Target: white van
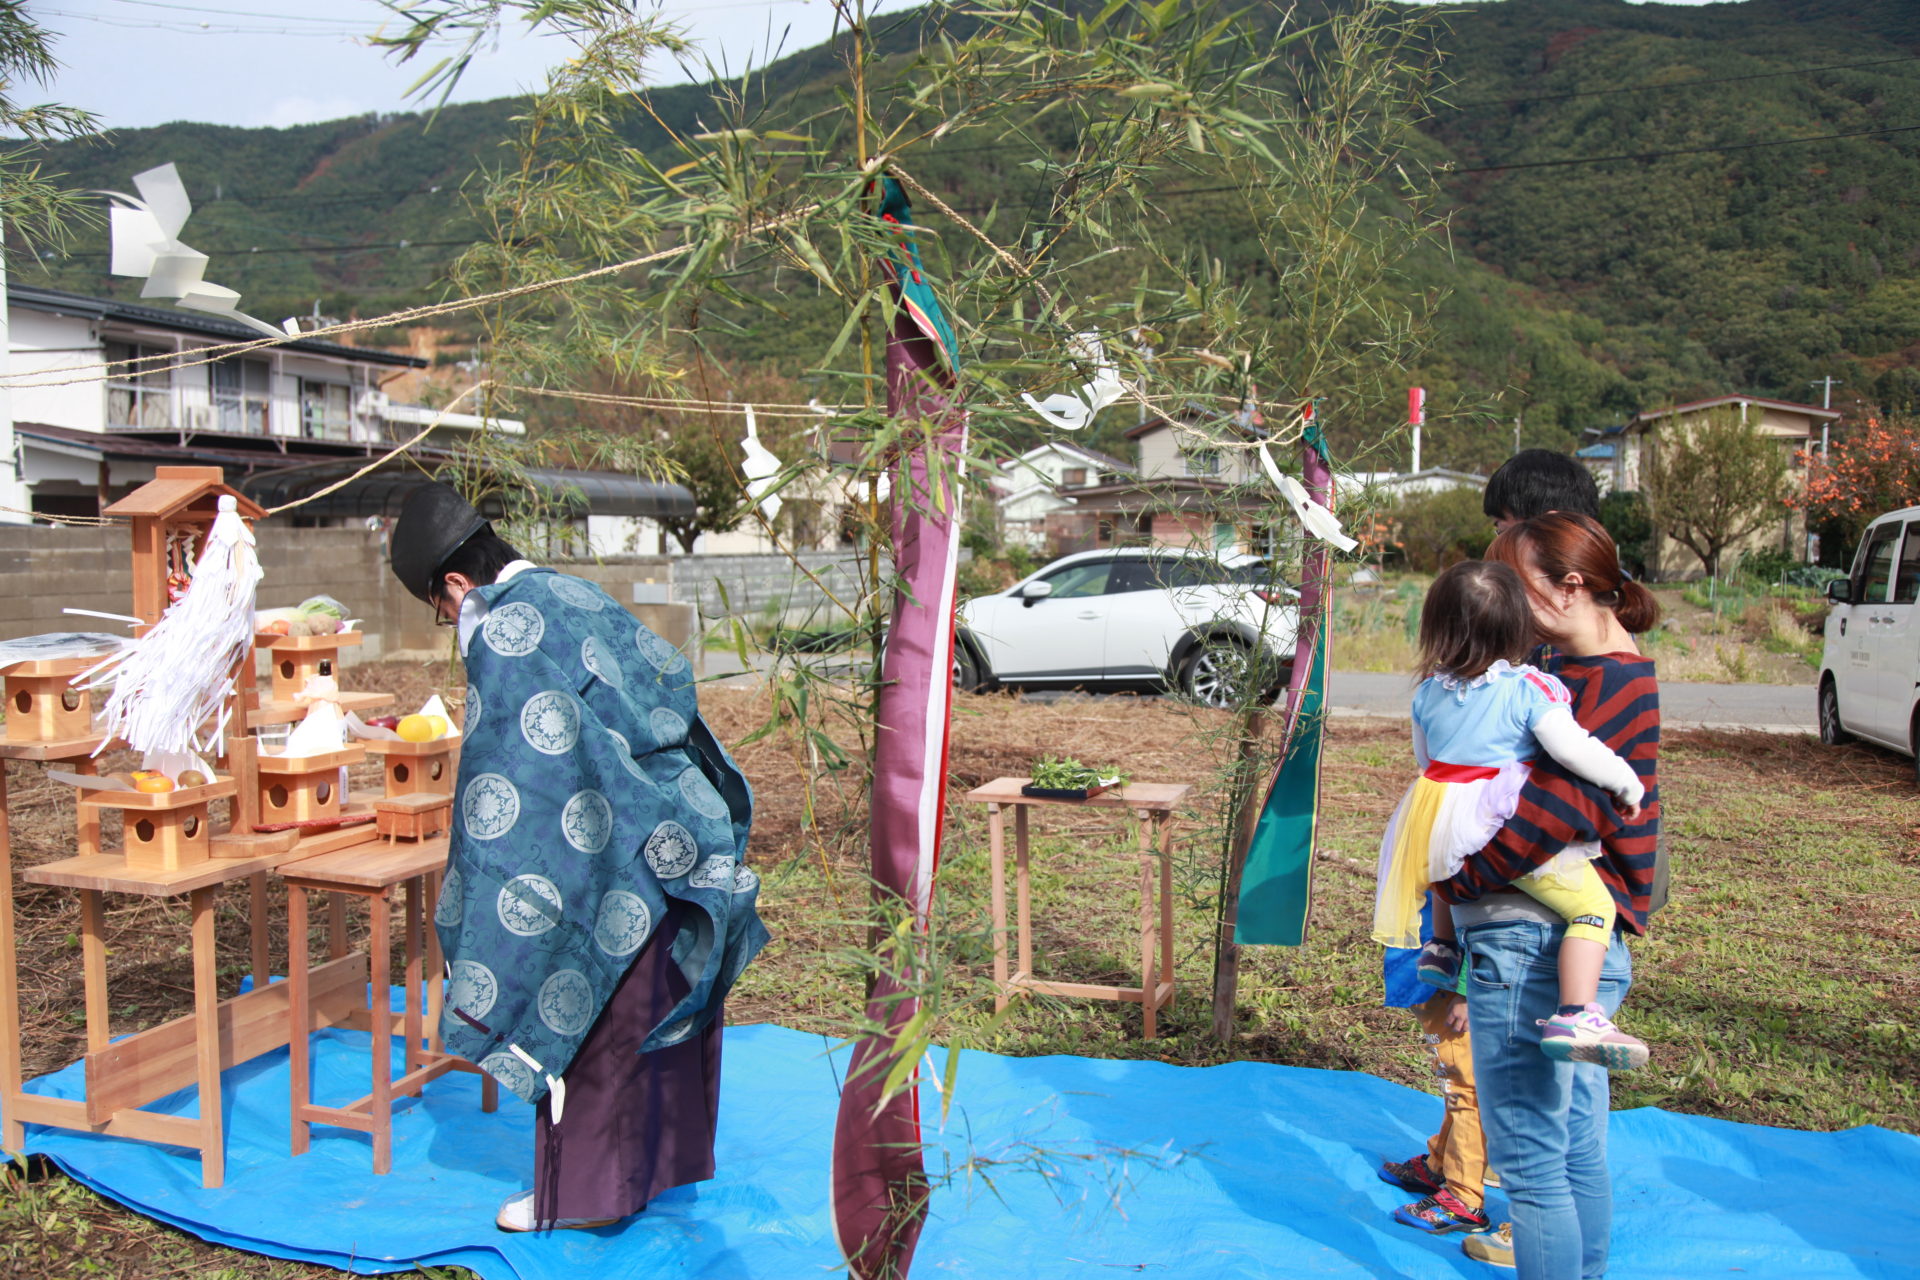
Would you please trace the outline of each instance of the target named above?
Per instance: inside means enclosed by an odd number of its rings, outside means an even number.
[[[1818,695],[1819,732],[1824,743],[1837,744],[1856,736],[1913,756],[1920,747],[1920,509],[1918,505],[1883,515],[1867,527],[1849,577],[1828,583],[1827,595],[1833,606],[1827,619]]]

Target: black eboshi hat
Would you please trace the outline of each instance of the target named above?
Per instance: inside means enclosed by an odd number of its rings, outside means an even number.
[[[463,543],[490,525],[452,486],[434,481],[417,488],[407,495],[391,535],[389,555],[391,571],[408,591],[423,602],[431,603],[429,589],[434,574]]]

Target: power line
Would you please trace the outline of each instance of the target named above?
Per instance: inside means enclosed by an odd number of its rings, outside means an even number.
[[[1768,72],[1667,82],[1650,82],[1637,85],[1604,89],[1440,104],[1456,110],[1578,98],[1669,90],[1824,72],[1855,69],[1911,62],[1920,56],[1911,54],[1856,63],[1797,68]]]
[[[112,2],[146,8],[152,8],[182,12],[251,18],[272,21],[294,21],[351,27],[357,30],[363,29],[363,24],[356,20],[321,17],[307,15],[262,13],[257,11],[239,10],[164,2],[166,0],[114,0]]]
[[[1920,131],[1920,124],[1805,137],[1646,152],[1464,167],[1442,165],[1438,171],[1450,175],[1455,175],[1604,163],[1633,160],[1640,161],[1679,156],[1740,151],[1770,147]]]
[[[161,19],[143,20],[52,9],[36,10],[36,16],[88,21],[117,28],[140,30],[159,30],[177,33],[207,35],[224,34],[252,34],[297,37],[315,37],[340,40],[354,38],[354,33],[345,28],[331,30],[295,30],[282,27],[246,26],[235,24],[218,25]]]
[[[445,240],[403,240],[352,245],[249,247],[212,247],[200,250],[211,258],[230,264],[236,260],[249,257],[297,254],[315,255],[362,252],[389,249],[435,248],[444,247],[467,247],[486,242],[469,239],[449,239]],[[80,250],[61,255],[52,261],[84,258],[93,259],[111,257],[110,250]]]

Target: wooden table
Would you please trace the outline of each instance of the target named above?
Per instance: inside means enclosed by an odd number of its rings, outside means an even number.
[[[391,1168],[391,1110],[394,1097],[418,1096],[426,1084],[451,1070],[482,1074],[482,1111],[491,1112],[497,1107],[498,1084],[474,1065],[442,1051],[439,1027],[442,998],[442,965],[436,932],[424,919],[426,903],[435,899],[448,854],[448,838],[444,836],[408,843],[371,842],[307,858],[280,868],[289,890],[289,953],[291,1093],[291,1153],[298,1156],[308,1150],[312,1123],[323,1123],[371,1134],[374,1173],[386,1174]],[[370,911],[371,1004],[364,1016],[372,1037],[371,1093],[343,1107],[315,1106],[311,1097],[309,1036],[315,1028],[315,990],[308,966],[308,891],[367,898]],[[391,986],[390,921],[393,892],[404,886],[404,1008],[399,1020],[405,1051],[405,1074],[393,1080],[391,1041],[396,1021],[387,1006]],[[334,914],[330,963],[311,973],[324,973],[347,960],[342,917]],[[359,1018],[329,1019],[323,1016],[322,1025],[357,1025]]]
[[[1171,1003],[1175,994],[1171,880],[1172,816],[1192,788],[1184,784],[1136,783],[1083,800],[1053,800],[1025,796],[1020,789],[1030,780],[1005,776],[972,790],[964,799],[987,804],[990,838],[996,1010],[1004,1008],[1011,995],[1021,991],[1138,1003],[1142,1004],[1144,1038],[1155,1037],[1157,1010]],[[1139,939],[1142,985],[1137,988],[1038,980],[1032,973],[1028,809],[1042,806],[1128,810],[1139,820]],[[1012,808],[1014,820],[1018,969],[1009,974],[1007,901],[1005,866],[1005,811]]]
[[[92,773],[93,761],[78,753],[99,742],[0,745],[0,1108],[5,1108],[0,1145],[15,1153],[22,1149],[24,1122],[197,1149],[201,1156],[203,1186],[220,1187],[225,1173],[220,1072],[286,1043],[287,990],[282,985],[266,986],[265,874],[291,855],[293,836],[212,836],[218,855],[174,870],[133,868],[123,855],[100,849],[99,808],[84,791],[78,801],[78,855],[24,869],[21,879],[28,883],[76,889],[80,895],[82,968],[87,1038],[84,1099],[61,1099],[25,1093],[21,1076],[17,964],[4,767],[6,759],[73,760],[78,771]],[[194,1013],[115,1040],[110,1029],[103,894],[112,892],[157,897],[189,897]],[[214,929],[216,899],[221,885],[243,879],[252,882],[255,990],[223,1002],[218,997]],[[192,1084],[200,1098],[199,1116],[169,1115],[143,1110],[146,1104]]]

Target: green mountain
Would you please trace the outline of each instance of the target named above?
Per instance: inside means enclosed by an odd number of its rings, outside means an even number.
[[[1457,171],[1443,181],[1451,247],[1413,262],[1410,285],[1446,295],[1430,353],[1411,374],[1443,411],[1429,432],[1428,461],[1476,468],[1505,455],[1519,415],[1525,444],[1560,445],[1642,407],[1734,390],[1807,401],[1817,378],[1839,378],[1839,402],[1920,406],[1920,7],[1909,0],[1756,0],[1691,8],[1601,0],[1508,0],[1450,9],[1436,38],[1450,83],[1426,130],[1429,160]],[[187,239],[214,257],[209,276],[241,290],[250,310],[273,317],[310,309],[361,316],[441,296],[444,263],[480,233],[461,192],[477,165],[499,161],[519,101],[450,106],[430,126],[422,115],[381,116],[276,130],[181,124],[118,132],[102,144],[60,147],[52,165],[78,186],[127,190],[132,172],[176,160],[197,202]],[[928,165],[963,207],[1005,199],[1027,179],[988,150]],[[770,66],[757,92],[768,102],[820,100],[836,65],[825,46]],[[1181,212],[1230,271],[1250,258],[1232,210],[1199,192]],[[124,296],[130,286],[106,276],[104,243],[44,262],[45,284]],[[703,87],[657,90],[654,109],[677,128],[712,110]],[[774,365],[793,345],[788,328],[759,352]],[[888,38],[905,51],[920,34],[905,23]]]

